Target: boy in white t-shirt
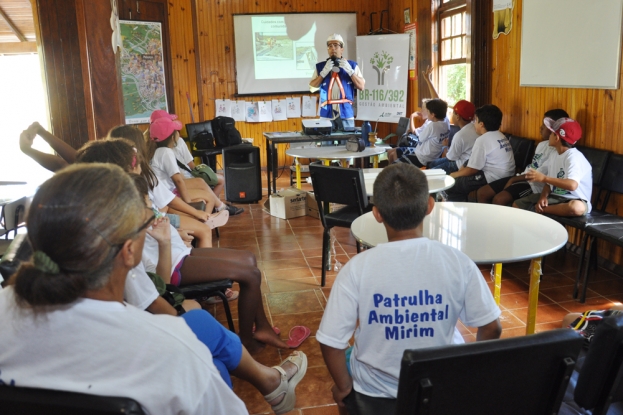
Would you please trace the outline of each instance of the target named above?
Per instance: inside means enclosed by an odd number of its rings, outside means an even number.
[[[333,396],[339,406],[358,407],[361,401],[369,402],[373,398],[396,398],[401,356],[405,349],[420,348],[451,344],[458,318],[465,324],[478,328],[477,340],[496,339],[501,335],[500,311],[477,266],[464,254],[452,247],[422,237],[424,217],[432,211],[434,203],[428,192],[426,176],[417,168],[407,163],[397,163],[384,169],[374,183],[375,204],[372,215],[385,226],[389,242],[363,252],[352,258],[340,271],[333,286],[317,335],[326,364],[334,381]],[[346,354],[354,331],[355,341],[349,361]]]
[[[479,136],[472,121],[474,117],[475,107],[471,102],[464,100],[460,100],[455,105],[453,109],[452,122],[455,126],[459,126],[460,130],[454,135],[450,148],[445,157],[437,159],[428,164],[428,168],[434,169],[435,168],[442,169],[448,174],[459,170],[469,159],[476,140]]]
[[[388,151],[388,160],[391,164],[397,161],[413,164],[418,167],[424,167],[430,162],[438,158],[441,154],[443,150],[443,142],[449,137],[449,123],[446,117],[447,107],[447,103],[440,99],[436,98],[427,101],[425,105],[429,113],[428,116],[430,123],[426,125],[422,131],[418,136],[419,141],[417,147],[399,147]]]
[[[455,180],[455,185],[447,191],[448,201],[467,201],[467,197],[470,192],[499,179],[512,176],[515,172],[515,162],[511,144],[504,134],[499,131],[503,116],[502,112],[496,105],[484,105],[476,110],[474,124],[476,131],[481,136],[476,139],[468,163],[457,171],[450,174]]]
[[[548,144],[550,131],[544,124],[541,124],[540,133],[542,141],[537,146],[531,164],[527,166],[523,173],[519,175],[500,179],[478,189],[477,196],[478,203],[490,203],[507,206],[511,205],[513,201],[532,194],[540,194],[543,188],[543,184],[535,182],[528,182],[524,176],[529,170],[538,168],[545,165],[550,158],[557,154],[555,149]],[[548,117],[554,120],[569,117],[565,110],[559,109],[548,110],[544,115],[544,119]]]
[[[546,165],[536,170],[531,170],[526,173],[526,179],[531,182],[536,182],[545,184],[541,193],[528,196],[515,201],[513,207],[536,211],[538,213],[544,213],[568,217],[583,216],[591,211],[592,177],[592,167],[581,152],[572,146],[583,136],[581,126],[575,121],[569,118],[563,118],[556,121],[550,118],[544,118],[544,124],[551,132],[549,139],[549,146],[556,148],[557,155],[549,160]]]

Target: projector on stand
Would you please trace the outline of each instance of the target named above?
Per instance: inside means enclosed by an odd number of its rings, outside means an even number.
[[[303,131],[304,135],[330,135],[332,132],[332,125],[331,120],[325,119],[302,119]]]

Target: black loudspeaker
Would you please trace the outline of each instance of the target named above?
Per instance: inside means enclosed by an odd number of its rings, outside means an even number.
[[[222,152],[225,181],[225,197],[227,201],[234,202],[252,203],[261,200],[262,196],[260,161],[260,152],[258,147],[243,144],[241,145],[224,148]]]

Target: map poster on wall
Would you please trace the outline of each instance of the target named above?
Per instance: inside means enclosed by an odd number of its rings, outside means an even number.
[[[167,103],[163,55],[161,22],[144,22],[120,20],[120,32],[122,40],[121,71],[123,98],[126,124],[149,123],[150,114],[155,110],[159,109],[168,110]]]

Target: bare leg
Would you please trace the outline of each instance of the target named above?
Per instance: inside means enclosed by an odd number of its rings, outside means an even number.
[[[229,373],[250,383],[263,395],[267,395],[279,387],[281,380],[281,375],[276,369],[265,366],[254,360],[243,345],[241,360],[237,368]],[[281,366],[286,372],[288,379],[292,377],[298,370],[296,366],[290,362],[286,362]],[[278,397],[273,401],[268,403],[272,405],[278,404],[284,397]]]
[[[176,212],[180,217],[180,228],[192,232],[192,236],[194,236],[197,241],[197,247],[204,248],[212,248],[212,230],[206,224],[201,222],[196,219],[186,215],[186,214],[180,212]],[[168,211],[172,212],[175,210],[171,209]]]
[[[397,150],[394,148],[387,150],[388,161],[390,165],[391,164],[395,162],[397,158]]]
[[[218,180],[218,184],[213,188],[213,192],[220,200],[220,196],[223,190],[225,182],[225,180],[223,176],[219,174],[217,174]]]
[[[263,308],[260,286],[261,278],[261,271],[254,265],[255,259],[253,254],[247,251],[240,251],[214,248],[210,249],[192,249],[191,255],[187,257],[181,269],[183,285],[229,278],[239,283],[240,287],[240,295],[238,304],[239,314],[239,333],[242,343],[252,354],[262,349],[264,343],[280,348],[288,348],[287,344],[280,339],[274,332],[268,321]],[[254,322],[256,326],[255,333],[251,332]]]
[[[494,190],[492,189],[490,185],[486,185],[481,187],[477,190],[477,199],[478,203],[491,203],[491,201],[494,197],[496,194]]]
[[[187,187],[187,189],[192,190],[192,189],[200,191],[205,194],[205,197],[211,198],[209,199],[215,202],[213,207],[220,208],[223,203],[219,198],[217,194],[211,189],[203,179],[197,178],[191,179],[185,179],[185,183]],[[209,211],[206,206],[206,212],[210,213],[212,212],[211,208]],[[205,202],[208,203],[208,201]]]
[[[510,206],[513,202],[514,201],[512,195],[507,191],[503,190],[494,197],[492,202],[497,205]]]
[[[585,213],[586,209],[584,203],[578,200],[573,200],[567,203],[562,203],[548,206],[543,209],[543,213],[553,214],[559,216],[574,217],[581,216]]]

